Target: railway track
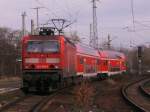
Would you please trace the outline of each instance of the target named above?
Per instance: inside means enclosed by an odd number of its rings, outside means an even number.
[[[150,77],[149,79],[145,78],[146,79],[142,79],[138,81],[132,83],[128,85],[123,87],[122,90],[122,94],[123,96],[128,102],[129,103],[133,106],[134,106],[134,107],[137,111],[144,112],[150,112],[150,99],[149,99],[150,97],[146,91],[144,89],[143,85],[149,81],[150,81]]]
[[[150,81],[149,79],[148,81],[141,85],[140,88],[141,92],[149,98],[150,98],[150,92],[145,89],[145,85],[149,83]]]
[[[47,96],[30,95],[29,96],[25,96],[14,101],[6,105],[0,109],[0,112],[34,112],[35,109],[37,109],[37,107],[41,105],[47,98]]]
[[[65,90],[67,90],[72,86],[67,86],[69,87],[65,87],[58,90],[54,91],[48,95],[43,96],[41,95],[28,95],[21,97],[18,99],[7,104],[1,108],[0,107],[0,112],[41,112],[41,111],[43,108],[52,98],[60,93]]]

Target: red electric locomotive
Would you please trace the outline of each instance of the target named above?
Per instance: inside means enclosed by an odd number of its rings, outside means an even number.
[[[42,28],[39,34],[40,35],[30,35],[23,38],[22,43],[22,60],[23,80],[23,91],[27,91],[31,88],[33,88],[39,91],[46,90],[50,90],[48,89],[54,88],[69,78],[71,79],[75,76],[76,72],[76,46],[62,35],[54,35],[54,31],[52,31],[52,29],[45,28],[45,29]]]

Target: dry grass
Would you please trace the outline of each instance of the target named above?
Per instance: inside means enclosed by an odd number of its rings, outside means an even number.
[[[0,82],[9,81],[17,81],[22,79],[19,77],[1,77]]]
[[[150,81],[143,86],[145,87],[150,87]]]
[[[90,104],[91,106],[93,104],[93,100],[95,93],[95,88],[87,81],[83,81],[80,86],[75,87],[73,93],[74,93],[74,97],[75,105],[81,109],[86,110],[90,108]]]

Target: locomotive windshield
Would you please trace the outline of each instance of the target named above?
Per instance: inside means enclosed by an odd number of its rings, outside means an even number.
[[[46,53],[53,52],[51,53],[58,52],[59,52],[59,46],[58,41],[29,41],[27,45],[27,52],[40,53]]]

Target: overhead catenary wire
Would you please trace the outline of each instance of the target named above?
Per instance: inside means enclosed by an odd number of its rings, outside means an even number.
[[[46,7],[46,5],[44,3],[40,2],[40,0],[35,0],[40,6],[44,7],[46,9],[49,11],[54,15],[54,18],[60,18],[61,17],[62,18],[62,16],[59,17],[58,14],[57,15],[54,12],[52,12],[52,10]],[[66,12],[70,10],[68,8],[67,11],[63,9],[62,9],[63,11],[62,11],[63,13],[67,13],[67,14],[69,13],[69,15],[71,17],[72,16],[71,13],[68,12]],[[52,19],[51,17],[44,24],[42,24],[43,26],[48,25],[49,23]],[[72,20],[71,24],[65,26],[65,28],[76,22],[77,20],[75,19],[75,20]],[[59,5],[59,3],[54,3],[57,4],[57,6],[62,7]],[[57,2],[56,0],[54,1]],[[49,15],[50,17],[51,15]],[[68,7],[69,8],[69,7]],[[71,18],[70,18],[71,19]],[[59,24],[59,23],[58,23]]]
[[[141,23],[143,22],[136,21],[134,22],[144,27],[149,28],[150,28],[150,26],[146,24]]]
[[[36,10],[37,22],[37,30],[39,27],[39,9],[43,8],[45,7],[36,7],[31,9],[35,9]]]
[[[38,4],[44,7],[46,8],[44,9],[47,9],[51,14],[52,12],[52,15],[56,18],[60,18],[61,16],[62,15],[58,16],[58,12],[56,16],[56,12],[55,14],[56,10],[56,8],[54,13],[50,8],[46,7],[46,5],[42,2],[39,0],[35,0]],[[61,6],[60,6],[58,2],[56,0],[52,1],[56,3],[53,4],[57,4],[58,7],[63,7]],[[60,12],[66,14],[67,11],[63,9],[60,10],[63,12]]]
[[[65,16],[66,17],[68,15],[70,16],[70,14],[68,14],[68,12],[69,10],[66,10],[64,9],[64,6],[62,6],[60,5],[60,1],[59,2],[57,0],[54,0],[55,4],[57,4],[57,7],[59,7],[59,10],[61,8],[61,13],[62,15],[60,15],[62,17],[62,16]],[[59,11],[60,11],[60,10]]]
[[[67,13],[69,17],[69,19],[72,19],[73,16],[71,12],[70,14],[70,8],[68,4],[68,0],[66,0],[66,4],[64,5],[67,7],[65,7],[67,11]]]
[[[66,0],[65,5],[66,6],[61,9],[65,16],[65,19],[69,19],[69,20],[73,22],[71,23],[75,23],[75,20],[77,23],[77,17],[73,16],[74,15],[72,10],[70,9],[69,5],[68,0]],[[55,0],[55,4],[59,5],[58,6],[58,7],[62,7],[57,0]],[[81,9],[77,11],[75,15],[78,16],[78,12],[79,13]],[[67,16],[68,16],[68,17],[67,18]]]
[[[35,0],[39,5],[43,7],[50,12],[53,16],[58,18],[58,16],[53,12],[52,11],[52,10],[47,7],[45,7],[47,6],[38,0]]]

